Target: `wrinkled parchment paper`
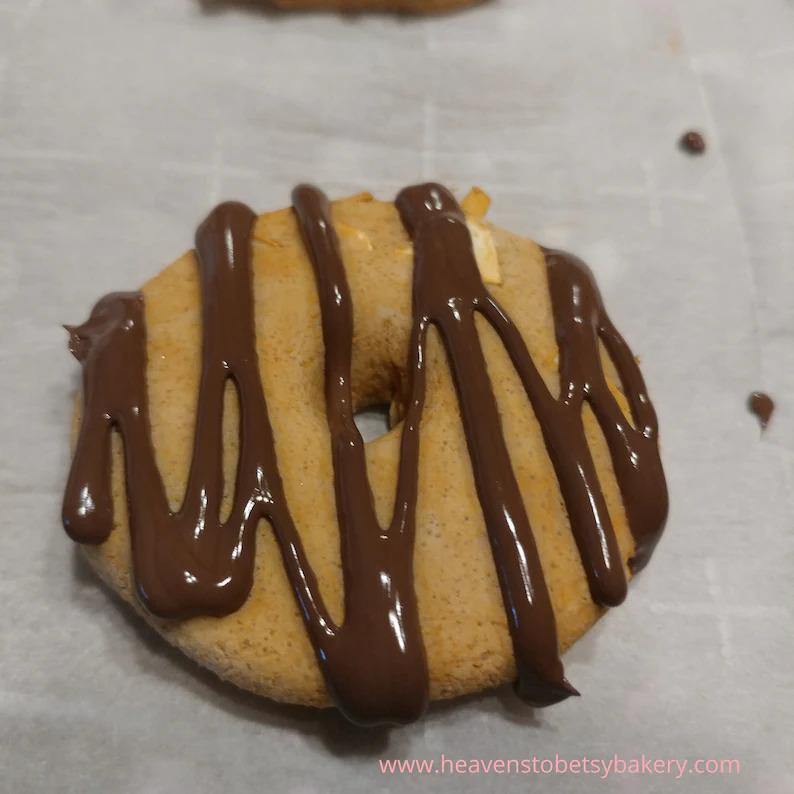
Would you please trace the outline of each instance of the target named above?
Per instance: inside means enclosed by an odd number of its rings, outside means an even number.
[[[794,788],[790,741],[794,726],[794,116],[794,7],[788,0],[499,0],[465,13],[429,20],[270,14],[234,2],[94,0],[0,0],[0,616],[0,789],[11,792],[283,792],[460,791],[791,792]],[[103,292],[136,287],[191,244],[194,226],[216,200],[234,196],[262,210],[286,205],[293,183],[310,178],[335,197],[365,189],[389,198],[403,185],[425,178],[441,179],[461,192],[478,183],[492,193],[494,222],[582,255],[596,270],[610,311],[640,357],[659,412],[673,504],[667,534],[624,606],[614,611],[566,656],[568,673],[583,697],[533,714],[504,691],[433,708],[425,720],[407,729],[360,733],[328,714],[262,703],[217,682],[174,653],[96,584],[59,528],[59,500],[67,468],[70,401],[79,379],[59,322],[80,322]],[[743,763],[740,777],[633,777],[453,775],[383,777],[378,758],[450,758],[612,757],[735,758]],[[766,389],[779,405],[764,437],[744,403],[752,389]],[[691,126],[705,132],[706,156],[689,158],[676,149],[676,138]]]

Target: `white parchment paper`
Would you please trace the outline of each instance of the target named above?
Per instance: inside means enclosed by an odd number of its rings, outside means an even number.
[[[424,20],[261,13],[252,5],[194,0],[0,0],[0,744],[0,790],[11,792],[497,791],[758,792],[781,794],[794,790],[791,744],[794,716],[794,6],[787,0],[501,0],[451,17]],[[78,379],[59,322],[79,322],[105,291],[136,287],[190,245],[195,224],[219,198],[236,197],[262,210],[286,205],[293,183],[310,178],[335,197],[365,189],[390,198],[405,183],[437,178],[461,191],[476,183],[491,192],[493,221],[552,245],[569,247],[593,264],[612,315],[640,356],[660,417],[672,503],[667,535],[627,601],[566,655],[567,670],[584,697],[535,714],[499,692],[433,708],[425,720],[406,729],[360,733],[328,714],[259,702],[205,675],[138,624],[84,569],[59,526],[59,501],[67,468],[70,398]],[[738,777],[629,777],[460,775],[383,777],[378,758],[441,758],[605,757],[738,758],[743,768]],[[771,426],[763,438],[744,401],[752,389],[766,389],[779,403]],[[690,159],[676,150],[676,138],[690,126],[705,132],[706,156]]]

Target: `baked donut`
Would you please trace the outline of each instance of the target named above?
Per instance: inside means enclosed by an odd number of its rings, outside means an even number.
[[[257,216],[241,203],[223,203],[198,227],[196,246],[135,293],[114,293],[98,301],[86,324],[70,328],[70,349],[83,366],[83,398],[63,510],[64,526],[102,577],[171,643],[227,681],[279,701],[338,708],[356,723],[407,722],[421,715],[430,699],[451,697],[512,681],[528,703],[547,706],[577,692],[565,678],[559,655],[626,594],[627,579],[647,563],[667,516],[667,491],[658,451],[656,417],[633,355],[607,315],[589,269],[574,256],[550,250],[484,222],[489,199],[476,189],[460,205],[444,186],[427,184],[404,189],[392,205],[363,194],[332,204],[313,186],[295,188],[292,208]],[[364,444],[353,420],[357,410],[390,403],[393,426],[385,435]]]
[[[406,14],[426,14],[439,13],[477,4],[485,0],[268,0],[271,6],[278,9],[293,10],[328,9],[349,12],[363,12],[368,11],[391,12]]]

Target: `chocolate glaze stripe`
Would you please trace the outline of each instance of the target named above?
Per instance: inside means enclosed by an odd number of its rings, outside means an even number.
[[[500,336],[523,383],[542,430],[561,489],[593,599],[604,606],[616,606],[624,600],[627,587],[614,532],[585,435],[582,414],[583,402],[589,402],[607,440],[636,547],[631,566],[636,571],[644,567],[661,533],[667,514],[668,497],[656,440],[657,428],[655,413],[646,392],[642,376],[627,345],[608,318],[591,272],[581,260],[563,252],[544,249],[560,363],[560,398],[551,396],[534,364],[519,331],[490,294],[481,301],[480,310]],[[638,428],[628,422],[606,384],[597,343],[600,337],[616,365]]]
[[[486,294],[478,269],[464,215],[453,196],[440,185],[429,184],[407,188],[400,193],[395,202],[405,226],[414,241],[414,319],[435,325],[444,343],[456,387],[476,485],[490,541],[510,629],[518,673],[517,692],[533,705],[548,705],[577,693],[564,677],[559,655],[555,619],[537,549],[503,436],[500,418],[473,316]]]
[[[110,430],[117,427],[123,437],[127,475],[126,480],[134,571],[139,597],[151,612],[166,617],[186,617],[199,614],[223,615],[243,605],[250,589],[253,565],[253,530],[270,495],[269,483],[260,482],[268,467],[267,418],[255,362],[252,303],[250,299],[248,238],[256,216],[245,206],[231,203],[218,208],[198,230],[196,239],[203,300],[203,341],[201,382],[191,466],[183,504],[175,514],[170,511],[152,447],[146,385],[146,344],[142,295],[108,295],[98,303],[87,323],[72,330],[72,350],[83,363],[85,410],[63,506],[64,523],[68,533],[78,541],[100,543],[113,528],[109,457]],[[237,472],[235,504],[226,523],[221,525],[218,514],[223,490],[221,459],[221,421],[226,378],[234,378],[241,399],[241,457]]]
[[[578,283],[583,324],[590,327],[602,342],[618,373],[634,422],[634,426],[627,420],[610,391],[605,379],[599,356],[590,363],[590,369],[583,368],[586,377],[581,386],[583,398],[590,404],[606,438],[635,544],[635,553],[628,563],[634,574],[646,566],[664,529],[669,507],[669,498],[658,445],[658,426],[656,414],[634,355],[606,312],[596,283],[588,267],[574,256],[556,251],[546,251],[552,295],[559,291],[570,295],[571,306],[575,305],[573,285]]]
[[[566,321],[570,318],[568,307],[553,300],[554,318],[558,333],[561,391],[559,401],[551,395],[533,362],[519,331],[492,296],[484,293],[479,305],[480,310],[500,337],[519,375],[539,423],[555,471],[593,599],[600,604],[614,607],[625,599],[627,584],[615,535],[586,438],[581,413],[582,381],[572,370],[579,367],[589,367],[598,353],[595,341],[585,338],[584,344],[577,344],[585,330]],[[574,332],[568,335],[560,330],[570,328]]]
[[[312,598],[316,587],[285,505],[282,486],[275,462],[273,440],[258,371],[254,341],[249,242],[254,213],[242,204],[230,203],[217,207],[197,231],[196,248],[202,291],[203,321],[202,370],[191,468],[182,507],[175,513],[170,512],[152,448],[146,385],[146,342],[142,296],[138,293],[116,293],[99,300],[86,324],[71,329],[71,350],[84,366],[84,412],[63,504],[63,520],[67,533],[80,543],[103,543],[114,526],[110,477],[110,433],[119,429],[124,442],[129,519],[137,593],[151,613],[168,618],[183,618],[203,614],[223,616],[242,606],[251,587],[254,557],[253,531],[260,518],[269,517],[278,528],[284,560],[305,612],[313,625],[324,626],[328,618],[320,600]],[[224,525],[219,520],[222,481],[220,428],[226,379],[235,381],[241,404],[241,445],[233,509]]]
[[[86,324],[71,330],[71,349],[84,366],[84,415],[63,505],[64,526],[72,538],[83,543],[102,543],[113,527],[110,479],[110,432],[115,426],[124,440],[134,575],[140,600],[153,614],[169,618],[229,614],[242,606],[251,588],[254,563],[254,530],[261,517],[269,519],[275,530],[286,569],[328,686],[345,716],[358,723],[405,722],[420,716],[427,702],[427,677],[412,590],[411,554],[397,554],[394,562],[387,559],[395,544],[365,538],[356,558],[347,555],[345,570],[346,620],[341,628],[330,619],[286,504],[257,363],[254,338],[250,261],[250,235],[255,215],[241,204],[221,204],[197,232],[196,249],[202,284],[203,322],[202,375],[191,470],[183,504],[177,514],[170,511],[154,457],[146,393],[146,342],[140,294],[114,294],[100,300]],[[225,525],[218,520],[222,494],[221,437],[223,394],[227,377],[235,380],[241,403],[240,459],[233,507]],[[403,501],[413,510],[416,486],[409,481]],[[321,292],[334,282],[331,278],[322,280]],[[320,301],[327,307],[330,295],[323,293]]]
[[[337,510],[345,586],[345,619],[340,635],[343,656],[352,664],[344,684],[361,690],[355,660],[366,659],[381,674],[367,685],[379,688],[368,694],[368,699],[388,706],[389,712],[406,720],[417,717],[427,708],[428,678],[413,581],[413,558],[418,471],[419,427],[424,399],[425,380],[418,340],[422,332],[414,329],[409,366],[410,396],[402,433],[402,445],[394,513],[390,527],[383,531],[378,522],[367,472],[364,442],[355,424],[351,388],[351,371],[353,328],[353,305],[326,196],[314,187],[302,184],[293,191],[293,204],[303,239],[314,270],[320,302],[325,353],[326,412],[331,438]],[[347,697],[360,697],[359,692],[349,692]]]

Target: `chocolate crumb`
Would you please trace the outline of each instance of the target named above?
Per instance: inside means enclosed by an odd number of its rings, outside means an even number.
[[[766,429],[775,408],[775,404],[771,397],[764,392],[754,391],[748,399],[748,407],[750,411],[758,417],[762,430]]]
[[[696,155],[702,154],[706,148],[706,144],[702,135],[696,131],[691,130],[684,133],[679,142],[680,148],[689,154]]]

